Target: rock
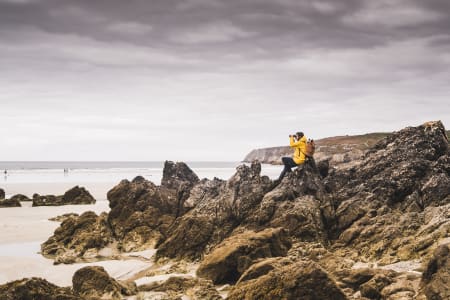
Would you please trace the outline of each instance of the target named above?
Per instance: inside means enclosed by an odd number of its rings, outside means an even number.
[[[0,188],[0,200],[5,199],[5,191],[4,190]]]
[[[93,251],[97,252],[111,244],[114,240],[111,230],[107,222],[107,213],[102,213],[99,217],[93,212],[86,212],[78,217],[75,216],[66,218],[55,231],[53,236],[41,245],[41,252],[43,256],[55,259],[55,264],[62,263],[68,264],[77,261],[84,261],[83,257],[87,251],[91,259]]]
[[[75,272],[72,279],[74,294],[87,299],[115,299],[119,300],[123,299],[123,296],[128,296],[135,295],[137,292],[136,284],[132,283],[121,283],[110,277],[103,267],[97,266],[90,266],[79,269]]]
[[[194,260],[202,257],[204,252],[207,252],[224,239],[238,226],[245,221],[261,201],[265,193],[269,191],[272,185],[271,180],[266,176],[260,176],[261,167],[259,163],[254,163],[250,166],[242,165],[237,167],[236,172],[227,182],[219,179],[203,180],[192,189],[189,198],[184,202],[194,207],[182,217],[177,218],[169,230],[163,242],[158,245],[157,257],[184,258]]]
[[[33,194],[32,205],[33,207],[38,206],[50,206],[71,205],[90,204],[94,204],[96,201],[88,191],[82,187],[77,186],[67,191],[64,195],[58,196],[52,195],[48,195],[42,196],[38,194]]]
[[[62,222],[72,217],[78,217],[79,215],[75,213],[68,213],[66,214],[65,214],[58,216],[50,218],[49,217],[49,221]]]
[[[445,229],[449,221],[435,222],[426,217],[428,210],[443,209],[450,203],[450,157],[448,142],[444,135],[445,130],[441,122],[430,122],[417,127],[409,127],[393,134],[380,141],[368,151],[360,163],[351,167],[332,171],[324,180],[326,191],[332,200],[332,205],[335,209],[335,214],[323,214],[325,218],[324,222],[330,238],[336,241],[333,249],[358,249],[359,254],[365,258],[379,260],[384,264],[421,257],[427,253],[441,239],[445,237]]]
[[[434,299],[439,300],[450,299],[450,249],[449,244],[438,246],[434,252],[432,257],[428,263],[422,277],[422,292],[426,295],[427,299]]]
[[[325,187],[321,181],[321,177],[314,165],[306,163],[289,174],[272,190],[265,194],[259,206],[257,206],[249,219],[246,223],[253,224],[258,224],[259,227],[282,227],[286,229],[292,237],[305,241],[324,241],[326,237],[325,229],[322,220],[322,214],[327,213],[327,203],[329,202],[325,196]]]
[[[206,299],[213,300],[221,300],[222,298],[218,292],[215,288],[211,281],[199,278],[189,277],[171,277],[162,283],[155,282],[155,283],[144,285],[138,287],[139,291],[146,291],[163,292],[167,294],[170,299],[182,299],[183,296],[189,297],[189,299],[198,300]]]
[[[4,300],[31,299],[65,300],[75,300],[80,299],[74,295],[70,288],[62,288],[55,285],[49,282],[44,279],[34,277],[32,278],[27,278],[6,283],[7,284],[0,285],[0,299]]]
[[[181,198],[184,200],[189,196],[189,191],[195,184],[199,182],[199,179],[195,173],[184,163],[174,163],[170,161],[165,161],[163,172],[163,176],[161,182],[161,186],[166,188],[175,190],[182,194]]]
[[[62,198],[63,203],[66,204],[95,204],[96,201],[90,193],[83,187],[76,186],[71,189],[65,192],[65,193]]]
[[[26,196],[22,194],[17,194],[13,196],[9,199],[11,200],[15,200],[13,201],[17,200],[21,202],[32,201],[31,199]]]
[[[242,299],[303,299],[307,300],[320,299],[331,299],[336,300],[347,299],[341,289],[339,289],[333,279],[320,266],[313,262],[309,261],[300,261],[293,263],[284,265],[275,263],[270,267],[266,267],[267,273],[258,277],[245,275],[248,280],[240,280],[231,290],[227,299],[231,300]],[[246,272],[253,272],[253,268],[261,268],[261,265],[255,265]]]
[[[4,200],[0,200],[0,208],[11,207],[21,207],[21,203],[16,199],[2,199]]]
[[[270,257],[285,256],[291,245],[288,239],[285,231],[281,228],[274,229],[269,228],[260,232],[246,232],[232,236],[226,239],[220,244],[209,254],[204,258],[197,271],[198,276],[212,280],[215,284],[232,283],[236,282],[245,270],[253,264],[257,259]]]
[[[108,192],[108,198],[111,210],[108,217],[108,221],[113,229],[115,235],[122,243],[122,249],[126,251],[134,251],[142,249],[146,247],[154,247],[167,233],[168,228],[172,225],[176,218],[181,216],[187,212],[190,208],[185,202],[193,186],[198,182],[198,178],[186,164],[182,163],[174,163],[166,161],[164,166],[162,183],[161,186],[157,186],[150,182],[139,176],[131,182],[124,180],[118,185]]]
[[[387,286],[391,284],[392,283],[392,279],[382,274],[377,274],[372,278],[368,281],[360,286],[360,291],[362,296],[371,299],[382,299],[381,291]]]
[[[153,247],[166,232],[168,228],[174,221],[177,215],[183,211],[183,205],[178,200],[176,191],[161,187],[158,187],[149,181],[140,178],[136,178],[131,182],[124,180],[118,185],[108,192],[108,198],[111,210],[108,216],[108,222],[113,229],[115,236],[123,242],[122,248],[126,251],[134,251],[142,249],[144,247]]]

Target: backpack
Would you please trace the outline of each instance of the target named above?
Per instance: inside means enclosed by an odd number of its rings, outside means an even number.
[[[310,139],[309,138],[306,144],[306,156],[311,157],[313,157],[315,150],[316,147],[315,144],[314,140]]]

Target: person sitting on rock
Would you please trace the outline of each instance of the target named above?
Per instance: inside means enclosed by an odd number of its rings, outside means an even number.
[[[303,132],[298,132],[294,135],[289,135],[290,141],[290,147],[295,149],[294,153],[293,158],[289,157],[282,157],[282,161],[284,165],[284,167],[277,181],[281,181],[288,172],[291,172],[292,168],[304,163],[306,159],[306,146],[307,138],[305,137]]]

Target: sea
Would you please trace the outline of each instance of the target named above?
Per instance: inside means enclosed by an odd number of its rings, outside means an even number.
[[[137,176],[142,176],[158,185],[161,181],[164,163],[163,161],[116,161],[112,162],[100,161],[4,161],[0,163],[0,187],[29,185],[36,186],[48,186],[52,184],[77,185],[86,185],[91,186],[97,184],[110,184],[111,187],[118,183],[123,179],[131,180]],[[215,177],[226,180],[230,178],[236,171],[236,167],[244,163],[238,162],[196,161],[186,163],[196,173],[199,178],[206,178],[211,179]],[[282,167],[262,164],[262,175],[266,175],[272,178],[276,178],[279,174]]]

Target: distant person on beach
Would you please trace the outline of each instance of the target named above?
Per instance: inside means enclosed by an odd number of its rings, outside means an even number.
[[[281,181],[287,173],[291,172],[292,168],[304,163],[306,159],[306,149],[307,139],[303,132],[298,132],[294,135],[289,135],[290,141],[290,147],[295,149],[293,157],[282,157],[282,161],[284,165],[284,167],[277,181]]]

